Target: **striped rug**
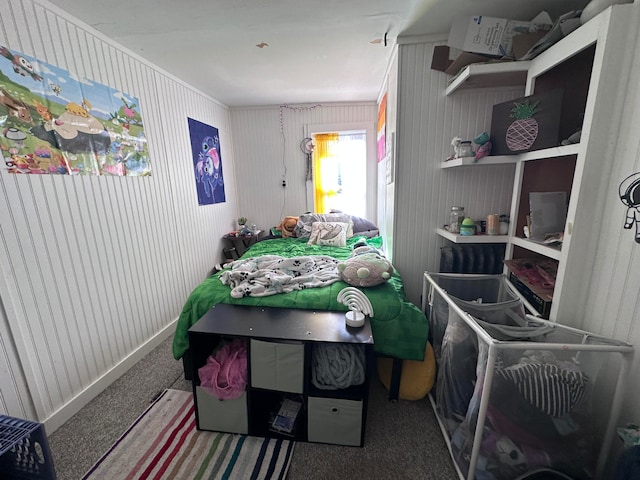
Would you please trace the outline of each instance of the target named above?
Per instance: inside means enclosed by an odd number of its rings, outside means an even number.
[[[168,389],[139,417],[109,450],[84,476],[82,480],[177,479],[199,480],[220,479],[285,479],[288,470],[294,446],[294,441],[253,437],[244,435],[199,431],[196,428],[192,393]]]

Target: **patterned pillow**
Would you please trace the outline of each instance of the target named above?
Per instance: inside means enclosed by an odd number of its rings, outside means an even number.
[[[313,222],[343,222],[348,224],[349,228],[347,234],[347,238],[351,238],[353,235],[353,223],[350,215],[341,213],[331,213],[327,214],[311,213],[306,213],[299,216],[295,229],[295,236],[299,238],[309,238],[312,228]]]
[[[342,247],[346,247],[346,241],[349,224],[341,222],[314,222],[311,227],[311,233],[307,245],[333,246]]]

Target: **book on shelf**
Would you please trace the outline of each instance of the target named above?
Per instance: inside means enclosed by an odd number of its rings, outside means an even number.
[[[278,412],[271,422],[270,429],[274,432],[293,435],[296,425],[296,421],[302,405],[301,402],[287,398],[285,398],[282,403]]]

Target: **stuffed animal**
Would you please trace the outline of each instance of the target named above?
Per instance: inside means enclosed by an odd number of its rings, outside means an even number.
[[[375,248],[366,245],[355,248],[350,257],[344,261],[339,263],[338,267],[342,280],[350,285],[358,287],[366,287],[378,285],[390,279],[394,272],[392,264]]]
[[[492,145],[489,135],[485,132],[483,132],[474,138],[474,142],[477,146],[474,158],[474,162],[486,156],[490,155]]]
[[[276,228],[282,232],[282,237],[284,238],[295,237],[295,231],[294,231],[298,221],[298,216],[286,216]]]

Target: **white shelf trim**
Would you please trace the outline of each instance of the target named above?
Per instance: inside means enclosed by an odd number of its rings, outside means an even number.
[[[445,91],[445,95],[449,96],[459,89],[464,88],[484,88],[492,86],[523,85],[523,88],[526,83],[527,73],[532,61],[514,61],[512,62],[484,63],[471,64],[465,67],[450,83]],[[485,85],[482,81],[483,77],[488,79],[493,77],[499,77],[504,80],[498,84],[494,82],[488,82]]]
[[[515,245],[525,249],[545,256],[556,260],[560,260],[561,256],[561,250],[559,249],[535,242],[528,239],[523,238],[519,237],[511,237],[511,243]]]
[[[580,144],[571,144],[562,146],[554,147],[533,151],[523,153],[518,155],[518,161],[526,161],[565,156],[576,155],[580,152]]]
[[[503,155],[499,156],[487,156],[475,161],[474,157],[463,157],[445,161],[441,163],[441,168],[449,168],[465,166],[495,165],[498,164],[512,164],[516,163],[517,159],[515,155]]]
[[[505,164],[514,164],[521,161],[528,161],[542,159],[576,155],[580,152],[580,144],[572,144],[570,145],[553,147],[545,149],[527,152],[521,154],[490,156],[484,157],[474,163],[474,157],[466,157],[445,161],[441,163],[441,168],[451,168],[465,166],[475,166]]]
[[[496,243],[507,243],[510,238],[506,235],[477,235],[465,236],[452,233],[442,228],[437,228],[437,234],[455,243],[461,244]]]

